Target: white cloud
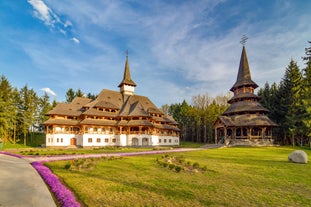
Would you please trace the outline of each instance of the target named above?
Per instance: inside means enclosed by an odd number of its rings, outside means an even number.
[[[61,33],[66,36],[68,32],[71,33],[72,22],[68,20],[63,20],[49,7],[47,5],[43,0],[28,0],[28,3],[32,5],[34,9],[34,14],[37,18],[41,20],[53,30],[55,30]],[[76,38],[75,37],[70,40],[73,40],[77,44],[81,42]]]
[[[74,43],[79,44],[80,42],[80,40],[75,37],[71,38],[71,39]]]
[[[64,27],[68,27],[72,26],[72,23],[68,20],[66,20],[65,24],[64,22]]]
[[[42,88],[41,90],[48,94],[48,95],[57,96],[56,94],[52,89],[48,88]]]
[[[29,2],[33,7],[35,9],[34,13],[36,17],[45,22],[45,24],[53,26],[53,17],[55,16],[50,8],[45,4],[43,0],[28,0],[28,4]]]

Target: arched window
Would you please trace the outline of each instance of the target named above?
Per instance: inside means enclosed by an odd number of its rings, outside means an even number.
[[[241,128],[237,128],[236,131],[236,136],[241,136]]]
[[[138,146],[139,143],[138,138],[132,138],[132,146]]]
[[[243,136],[248,136],[247,128],[243,128]]]

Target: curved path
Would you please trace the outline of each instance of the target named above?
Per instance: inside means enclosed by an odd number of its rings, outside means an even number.
[[[8,155],[0,154],[0,207],[57,207],[53,199],[51,194],[46,185],[40,176],[37,172],[31,165],[28,161]]]

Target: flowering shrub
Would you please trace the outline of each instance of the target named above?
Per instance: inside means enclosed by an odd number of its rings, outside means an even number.
[[[50,187],[51,191],[53,192],[57,199],[63,207],[80,207],[80,205],[76,200],[74,196],[71,191],[66,188],[59,180],[57,176],[52,173],[50,169],[39,162],[33,162],[32,165],[38,172],[44,180]]]
[[[179,156],[177,157],[166,154],[166,155],[161,156],[161,158],[157,158],[156,160],[159,165],[165,167],[163,168],[167,168],[167,167],[171,170],[177,172],[179,172],[183,170],[187,172],[195,173],[198,172],[203,172],[207,171],[207,167],[206,166],[202,167],[200,167],[200,164],[196,162],[192,164],[191,163],[190,161],[186,161],[184,157],[183,156]]]

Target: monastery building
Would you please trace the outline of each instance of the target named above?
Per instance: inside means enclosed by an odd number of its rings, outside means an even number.
[[[179,145],[179,140],[180,130],[177,126],[177,122],[171,117],[158,108],[146,96],[135,95],[134,90],[136,86],[135,82],[131,78],[128,60],[128,56],[126,56],[124,75],[123,79],[119,85],[120,91],[115,91],[103,89],[95,100],[80,97],[76,97],[71,103],[60,103],[48,113],[49,119],[44,123],[46,128],[46,147],[59,146],[65,147],[68,146],[91,147],[114,146],[160,146]]]

